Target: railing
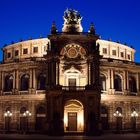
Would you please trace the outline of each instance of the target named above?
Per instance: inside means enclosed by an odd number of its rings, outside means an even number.
[[[115,91],[114,94],[117,95],[123,95],[125,93],[122,91]]]
[[[22,95],[26,94],[24,95],[29,94],[28,90],[24,91],[20,91],[18,92]]]
[[[64,86],[63,85],[62,90],[71,91],[81,91],[85,90],[85,86]]]
[[[45,90],[36,90],[36,94],[45,94]]]
[[[132,96],[136,96],[139,95],[135,92],[130,92],[129,95]]]
[[[3,94],[6,95],[12,95],[12,91],[4,91]]]
[[[107,94],[109,92],[106,90],[101,90],[101,94]]]

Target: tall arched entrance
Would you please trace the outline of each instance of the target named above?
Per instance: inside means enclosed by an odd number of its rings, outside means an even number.
[[[64,110],[64,129],[65,133],[67,131],[75,132],[73,131],[77,132],[75,131],[79,132],[83,132],[84,130],[84,110],[83,105],[80,101],[76,100],[69,100],[65,103]]]

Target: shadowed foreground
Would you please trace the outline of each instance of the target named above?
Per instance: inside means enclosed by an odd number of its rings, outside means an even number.
[[[61,140],[125,140],[123,139],[130,140],[139,140],[140,138],[140,134],[111,134],[99,136],[98,137],[94,136],[60,136],[56,137],[44,135],[27,135],[11,134],[0,134],[0,140],[52,140],[50,139],[54,140],[52,139]]]

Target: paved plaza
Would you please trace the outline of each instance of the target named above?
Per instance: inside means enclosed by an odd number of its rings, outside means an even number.
[[[27,135],[11,134],[0,134],[0,140],[140,140],[140,134],[135,134],[131,133],[133,134],[106,134],[99,136],[69,136],[71,135],[67,136],[61,136],[57,137],[44,135]]]

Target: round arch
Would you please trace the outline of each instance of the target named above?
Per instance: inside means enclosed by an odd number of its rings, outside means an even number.
[[[71,100],[66,101],[65,105],[64,106],[64,130],[67,131],[76,131],[83,132],[84,130],[84,108],[82,103],[78,100],[73,99]]]
[[[123,116],[122,118],[123,114],[123,110],[122,107],[118,107],[116,108],[116,112],[117,112],[122,115],[116,116],[116,129],[118,130],[122,130],[123,126],[123,121],[122,123]]]
[[[12,91],[13,87],[13,75],[7,75],[5,78],[5,82],[4,87],[5,85],[4,90],[7,91]]]
[[[27,127],[27,120],[25,116],[23,114],[26,112],[27,108],[26,106],[21,106],[19,112],[20,110],[20,117],[19,128],[21,132],[22,132],[26,131]]]
[[[45,90],[46,82],[46,75],[42,73],[40,73],[37,78],[37,89],[40,90]]]
[[[21,76],[21,80],[20,85],[21,83],[20,88],[22,91],[28,90],[29,86],[29,75],[27,74],[25,74]]]
[[[107,89],[106,84],[107,76],[103,73],[101,73],[100,76],[100,82],[101,90],[106,91]]]
[[[114,79],[114,89],[117,91],[122,91],[122,78],[119,74],[115,74]]]
[[[101,105],[100,114],[101,112],[101,118],[102,128],[103,130],[107,130],[109,127],[108,119],[108,115],[109,111],[108,113],[108,107],[105,105]]]
[[[80,80],[81,72],[76,69],[73,67],[69,69],[64,72],[64,86],[68,86],[73,87],[80,86]]]
[[[135,77],[131,76],[129,78],[129,88],[130,92],[132,92],[136,93],[137,91],[136,82]]]
[[[45,128],[46,118],[46,109],[44,105],[39,105],[36,109],[36,122],[35,126],[36,130],[40,131],[44,129]]]

